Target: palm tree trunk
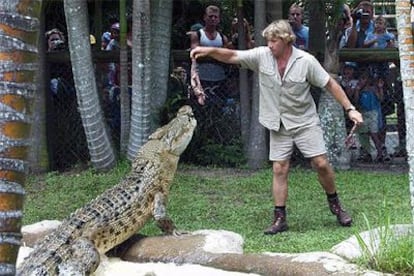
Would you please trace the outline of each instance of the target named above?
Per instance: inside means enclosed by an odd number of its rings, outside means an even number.
[[[127,36],[126,6],[126,0],[120,0],[120,112],[121,118],[120,141],[120,151],[122,155],[126,154],[128,143],[130,128],[130,116],[131,110],[130,105],[129,82],[128,63]]]
[[[20,231],[22,216],[24,193],[24,185],[28,169],[27,159],[30,143],[30,135],[32,103],[37,88],[35,78],[38,65],[38,45],[39,17],[41,9],[41,1],[0,1],[0,70],[1,78],[0,85],[1,89],[0,106],[0,137],[1,141],[0,162],[0,275],[15,275],[15,265],[20,244],[21,235]]]
[[[73,73],[77,96],[78,105],[87,141],[92,164],[97,170],[107,170],[113,168],[116,161],[113,148],[108,134],[99,100],[92,61],[90,44],[88,26],[87,2],[83,0],[64,0],[65,17],[67,25],[69,42],[69,47]]]
[[[413,135],[414,131],[414,113],[411,107],[414,106],[414,58],[413,54],[414,50],[413,41],[413,32],[410,17],[410,12],[412,8],[411,4],[409,0],[395,0],[396,9],[398,36],[398,43],[400,59],[400,68],[403,87],[403,95],[406,118],[405,117],[407,132],[406,142],[409,168],[409,177],[410,181],[409,185],[411,204],[412,218],[414,223],[414,153],[414,139]]]
[[[152,55],[151,66],[152,82],[151,86],[152,90],[151,101],[151,112],[154,119],[151,125],[151,132],[159,127],[159,112],[167,99],[167,95],[170,67],[171,30],[172,22],[172,15],[173,1],[169,0],[151,0],[151,23],[152,35],[151,40],[152,50],[151,57]]]
[[[49,157],[47,144],[46,115],[46,92],[48,88],[46,88],[45,72],[44,71],[46,60],[46,45],[43,43],[39,43],[38,51],[39,53],[39,69],[37,72],[37,92],[33,101],[33,120],[31,130],[31,137],[32,141],[28,158],[30,166],[30,172],[41,173],[47,172],[49,169]],[[40,17],[40,30],[44,30],[44,4]]]
[[[256,72],[253,77],[252,100],[251,112],[250,127],[250,132],[247,153],[247,163],[250,168],[255,169],[262,168],[266,163],[268,159],[267,153],[266,136],[266,131],[264,127],[260,124],[258,120],[259,108],[259,91],[258,78]],[[254,26],[256,30],[261,30],[265,28],[266,23],[264,15],[266,10],[266,6],[264,1],[260,0],[255,0],[255,16]],[[264,39],[260,36],[256,36],[255,41],[256,45],[264,45]]]
[[[133,87],[132,96],[131,125],[127,155],[128,160],[134,160],[140,147],[146,142],[150,133],[151,98],[150,89],[151,66],[150,45],[151,36],[150,7],[150,0],[135,0],[133,3],[133,22],[132,71]]]
[[[241,137],[243,145],[243,149],[246,154],[248,151],[249,132],[251,113],[250,95],[251,93],[249,83],[249,77],[248,70],[240,67],[239,72],[239,82],[240,104],[240,121]],[[239,49],[246,49],[246,34],[244,26],[244,20],[245,16],[243,10],[243,0],[237,0],[237,15],[238,23],[239,45]]]

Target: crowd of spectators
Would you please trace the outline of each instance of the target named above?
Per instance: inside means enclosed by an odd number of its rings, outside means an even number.
[[[341,82],[350,99],[358,109],[362,111],[366,122],[363,127],[358,130],[358,140],[360,145],[358,160],[362,162],[375,162],[380,163],[390,161],[392,157],[405,157],[405,152],[400,148],[405,148],[405,140],[400,138],[398,148],[393,149],[394,153],[391,157],[386,146],[387,116],[395,113],[396,99],[396,95],[403,92],[399,89],[399,81],[395,74],[390,74],[390,71],[396,69],[396,65],[390,62],[354,62],[349,61],[342,64],[341,75]],[[386,18],[382,14],[374,15],[374,4],[370,1],[361,1],[353,9],[345,4],[343,12],[343,18],[348,26],[343,28],[343,34],[339,43],[339,48],[395,48],[396,37],[392,32],[388,31],[388,23]],[[376,150],[376,154],[372,154],[372,144]],[[401,116],[397,116],[399,121],[404,120]],[[371,93],[365,93],[368,87]],[[351,127],[348,121],[347,129]]]
[[[367,127],[359,128],[357,135],[360,148],[358,160],[364,162],[387,162],[393,157],[406,156],[405,145],[405,122],[401,86],[397,72],[397,65],[390,62],[361,62],[349,61],[341,63],[340,76],[340,82],[350,100],[364,115]],[[387,18],[381,14],[375,15],[372,1],[359,1],[355,8],[344,4],[341,24],[342,35],[338,44],[338,48],[394,48],[397,42],[396,34],[388,30]],[[232,49],[249,49],[255,47],[253,28],[250,22],[244,17],[241,28],[236,16],[231,21],[231,29],[228,36],[222,31],[221,26],[222,15],[219,7],[211,5],[205,9],[203,17],[192,25],[187,33],[191,49],[200,46],[225,47]],[[193,102],[195,109],[204,110],[212,106],[220,112],[214,112],[215,116],[220,116],[228,102],[233,102],[238,95],[237,86],[229,84],[229,71],[223,64],[210,60],[198,61],[198,70],[201,83],[204,89],[206,98],[204,106]],[[107,70],[106,82],[104,86],[105,94],[104,98],[109,104],[111,111],[111,121],[113,129],[119,129],[120,120],[119,115],[119,63],[109,63]],[[309,27],[304,24],[305,11],[301,5],[294,3],[289,8],[287,18],[296,36],[294,47],[305,50],[309,50]],[[120,28],[119,22],[113,22],[107,31],[103,32],[101,36],[101,50],[110,51],[119,49],[119,42]],[[398,147],[392,150],[394,156],[390,155],[386,146],[387,128],[387,116],[397,113],[399,137]],[[65,46],[65,38],[59,30],[54,29],[47,33],[47,42],[49,51],[55,51]],[[58,78],[52,78],[50,84],[51,92],[57,94]],[[128,26],[128,46],[132,45],[130,20]],[[238,31],[243,28],[245,41],[240,43]],[[348,131],[352,128],[352,122],[346,119],[346,127]],[[366,96],[366,89],[370,91],[370,97]],[[366,104],[368,97],[371,104]],[[376,153],[372,153],[374,145]],[[207,114],[200,113],[204,118]],[[189,71],[186,67],[188,76]]]

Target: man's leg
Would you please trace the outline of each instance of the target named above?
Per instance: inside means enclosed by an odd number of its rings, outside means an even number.
[[[311,158],[311,163],[313,167],[317,172],[319,181],[326,193],[330,209],[332,213],[336,215],[339,223],[343,226],[350,226],[352,222],[352,218],[348,215],[346,211],[342,209],[336,190],[335,179],[334,172],[327,158],[326,154],[322,154]]]
[[[274,234],[285,231],[289,228],[286,221],[286,203],[288,195],[288,178],[289,166],[290,164],[288,160],[286,161],[273,161],[273,169],[272,192],[274,200],[274,218],[273,223],[263,232],[266,234]]]

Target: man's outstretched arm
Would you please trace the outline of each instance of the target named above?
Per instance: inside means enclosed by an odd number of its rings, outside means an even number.
[[[228,48],[206,47],[201,47],[199,46],[191,50],[190,54],[190,58],[195,58],[196,59],[202,57],[210,57],[224,63],[233,64],[239,64],[239,62],[237,54],[235,50],[227,49]]]

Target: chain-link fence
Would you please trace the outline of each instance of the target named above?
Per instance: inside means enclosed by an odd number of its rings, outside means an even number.
[[[234,166],[243,164],[245,160],[241,138],[240,105],[238,89],[238,69],[232,66],[228,66],[225,80],[217,83],[204,83],[204,87],[207,98],[205,105],[200,105],[197,100],[188,88],[189,84],[187,80],[184,81],[173,72],[170,81],[168,96],[164,109],[160,115],[163,123],[168,121],[181,104],[190,104],[193,108],[198,122],[198,126],[193,139],[183,157],[183,161],[199,165],[211,165]],[[61,64],[50,64],[50,84],[49,95],[47,103],[49,148],[54,170],[69,167],[79,162],[87,162],[89,156],[77,105],[70,64]],[[405,132],[405,118],[401,82],[397,73],[386,89],[383,108],[384,126],[379,134],[383,136],[383,158],[375,160],[377,156],[377,152],[371,136],[368,137],[369,143],[369,148],[361,148],[361,134],[355,133],[355,142],[349,149],[352,154],[352,165],[357,166],[373,165],[380,167],[396,165],[406,165]],[[114,141],[118,141],[119,137],[120,118],[119,87],[107,86],[105,80],[105,73],[108,69],[108,63],[96,64],[99,71],[97,75],[98,88],[100,92],[102,108]],[[307,161],[296,151],[293,157],[293,163],[306,166]],[[189,74],[185,68],[176,68],[176,72],[181,70],[184,75]]]
[[[70,64],[60,63],[49,63],[48,69],[50,73],[50,77],[46,94],[47,133],[48,149],[50,160],[50,165],[52,170],[61,170],[72,166],[80,162],[86,163],[89,159],[89,155],[84,132],[81,120],[80,115],[77,109],[77,100]]]
[[[241,134],[241,119],[238,67],[220,64],[224,67],[225,78],[219,81],[201,81],[207,96],[205,105],[200,105],[195,97],[188,90],[189,83],[188,78],[190,70],[187,51],[185,60],[177,60],[173,55],[173,64],[178,67],[172,69],[168,93],[168,98],[160,115],[160,122],[165,123],[175,115],[175,111],[183,104],[190,104],[193,108],[198,122],[198,126],[192,141],[182,158],[184,162],[200,165],[235,166],[245,164]],[[47,68],[47,129],[51,168],[55,170],[59,170],[68,168],[79,163],[87,163],[89,159],[87,144],[79,114],[76,99],[70,62],[53,60],[47,58],[45,67]],[[355,134],[355,142],[350,148],[353,166],[369,166],[389,168],[407,166],[407,156],[405,146],[405,118],[401,84],[398,67],[392,67],[387,77],[387,83],[384,95],[382,112],[384,116],[383,126],[379,135],[383,145],[383,158],[376,160],[377,154],[372,138],[367,135],[369,146],[362,150],[359,133]],[[95,65],[97,86],[103,112],[115,145],[119,147],[120,110],[119,95],[119,87],[109,84],[109,75],[117,64],[112,62],[98,60]],[[49,2],[46,12],[46,30],[57,27],[64,31],[66,27],[61,2]],[[295,151],[292,163],[304,166],[308,163],[299,152]],[[106,21],[110,21],[111,8],[103,12]],[[317,92],[314,100],[318,101]],[[354,78],[359,78],[357,73]]]

